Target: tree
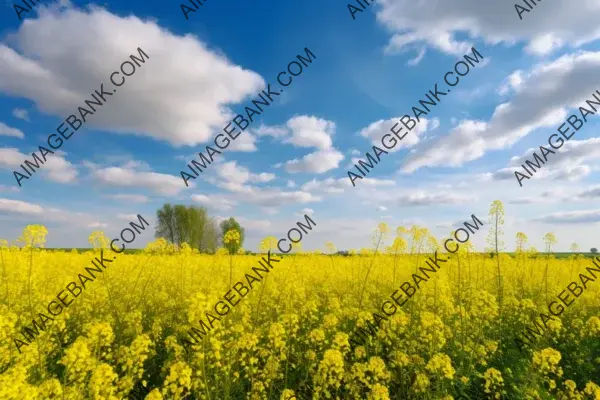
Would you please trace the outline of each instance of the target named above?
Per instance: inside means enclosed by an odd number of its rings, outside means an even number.
[[[171,243],[175,244],[176,242],[175,234],[176,230],[175,225],[175,214],[173,206],[170,204],[164,204],[157,212],[157,226],[155,232],[155,238],[164,238]]]
[[[591,247],[590,252],[594,254],[598,253],[598,252],[597,248],[592,248]]]
[[[239,234],[239,240],[230,240],[226,243],[223,243],[224,247],[232,254],[236,254],[241,246],[242,248],[245,237],[245,231],[243,227],[232,217],[227,220],[222,221],[220,225],[221,229],[221,233],[224,241],[226,234],[230,231],[237,231]]]
[[[200,251],[206,252],[212,254],[213,254],[217,251],[219,242],[219,230],[213,218],[207,221],[204,230],[204,237],[202,238],[201,247]]]
[[[191,236],[191,228],[190,219],[191,215],[194,211],[190,206],[189,210],[185,205],[174,205],[175,232],[175,236],[176,244],[180,247],[185,243],[190,244]]]
[[[218,243],[218,231],[213,219],[209,219],[208,214],[206,209],[202,207],[165,204],[157,211],[157,225],[155,233],[155,238],[163,238],[177,247],[181,248],[185,242],[192,248],[202,252],[214,252]]]

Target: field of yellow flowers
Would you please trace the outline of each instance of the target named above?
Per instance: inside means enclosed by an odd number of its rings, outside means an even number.
[[[592,263],[582,255],[559,259],[532,251],[521,251],[511,256],[501,253],[499,259],[472,251],[467,242],[394,316],[382,324],[376,335],[350,355],[349,337],[357,326],[363,326],[385,299],[422,264],[438,245],[406,246],[399,236],[411,231],[400,229],[394,245],[343,256],[300,252],[288,255],[226,316],[194,351],[185,351],[178,340],[230,288],[231,275],[236,281],[255,265],[259,255],[200,254],[185,247],[176,252],[159,240],[138,254],[122,254],[32,342],[18,351],[14,342],[24,327],[100,252],[98,248],[84,253],[40,249],[45,239],[45,229],[38,230],[22,248],[0,243],[0,399],[211,399],[299,399],[298,388],[309,386],[314,399],[456,399],[460,397],[473,399],[600,399],[600,283],[590,283],[587,290],[549,327],[546,335],[521,354],[513,339],[572,281]]]

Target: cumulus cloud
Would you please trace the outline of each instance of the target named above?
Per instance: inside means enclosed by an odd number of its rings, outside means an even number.
[[[119,187],[142,188],[149,189],[156,193],[167,196],[171,196],[176,195],[186,188],[181,177],[160,173],[143,171],[143,168],[136,167],[135,164],[118,167],[98,167],[88,163],[88,166],[91,170],[92,177],[98,182],[106,186]],[[195,183],[189,183],[190,187],[194,187]]]
[[[381,120],[374,122],[359,132],[360,136],[370,139],[372,144],[381,148],[382,146],[381,140],[384,135],[391,134],[394,139],[399,140],[396,136],[389,131],[394,125],[398,123],[398,126],[403,128],[403,126],[400,122],[400,117],[385,120]],[[421,134],[428,130],[433,130],[439,126],[439,120],[435,119],[429,120],[424,118],[415,126],[414,130],[410,131],[394,148],[390,150],[385,148],[383,150],[390,152],[396,152],[402,149],[412,147],[419,143]],[[385,143],[389,146],[392,139],[388,138]]]
[[[244,185],[234,182],[223,182],[216,184],[221,188],[232,193],[228,198],[237,202],[241,202],[253,204],[263,207],[272,207],[276,208],[284,205],[295,204],[300,204],[319,201],[322,199],[304,190],[292,191],[285,191],[274,188],[261,188],[248,185]]]
[[[526,51],[538,55],[544,54],[566,45],[577,47],[600,38],[600,31],[597,27],[597,20],[600,15],[600,8],[597,0],[581,0],[577,5],[575,13],[571,2],[542,2],[530,12],[525,12],[521,21],[512,2],[484,2],[476,0],[380,0],[377,16],[378,21],[393,33],[386,50],[390,53],[412,49],[421,52],[424,45],[448,54],[461,55],[469,50],[473,41],[480,40],[492,44],[503,43],[509,45],[519,42],[527,42]]]
[[[20,138],[24,138],[24,133],[20,130],[16,128],[13,128],[1,122],[0,123],[0,136],[4,135],[5,136],[10,136]]]
[[[533,219],[533,221],[552,224],[584,224],[595,223],[600,222],[600,209],[596,209],[594,210],[582,210],[563,212],[558,212],[547,215],[539,218]]]
[[[78,174],[76,167],[66,160],[62,155],[56,153],[54,154],[48,154],[46,162],[40,165],[39,169],[35,168],[36,174],[32,174],[30,179],[34,177],[40,171],[43,177],[51,181],[61,183],[69,183],[74,182]],[[0,168],[19,172],[28,177],[19,166],[27,159],[31,162],[35,161],[31,155],[24,154],[15,148],[0,148]],[[27,180],[23,179],[21,182],[22,185]],[[44,158],[39,159],[43,161]]]
[[[138,219],[137,214],[117,214],[117,219],[128,221],[138,221]]]
[[[335,132],[335,124],[336,123],[312,116],[307,116],[303,115],[294,117],[287,121],[286,125],[289,129],[292,136],[285,140],[284,143],[290,143],[299,147],[314,147],[321,150],[326,150],[331,148],[332,144],[332,137]]]
[[[352,184],[348,178],[327,178],[323,180],[318,180],[315,178],[307,182],[302,186],[302,190],[309,191],[320,191],[333,194],[338,193],[343,193],[347,188],[351,188]],[[379,186],[395,186],[395,181],[391,180],[371,178],[363,178],[360,182],[364,185],[376,187]]]
[[[275,179],[275,175],[271,173],[258,173],[260,174],[251,173],[250,170],[242,166],[237,165],[236,161],[222,163],[216,172],[219,177],[229,182],[237,184],[243,184],[248,182],[259,183],[264,183],[269,182]]]
[[[285,162],[285,170],[290,173],[315,173],[319,174],[337,168],[342,160],[344,159],[344,155],[340,152],[334,149],[327,149],[314,152],[304,156],[300,159],[295,159]]]
[[[349,180],[345,178],[340,178],[336,179],[332,178],[327,178],[323,180],[318,180],[314,178],[302,185],[302,190],[309,191],[322,191],[328,193],[343,193],[345,188],[351,187],[351,184]]]
[[[0,184],[0,192],[18,192],[20,191],[18,187],[13,186],[9,186]]]
[[[584,52],[563,56],[547,64],[542,64],[534,68],[515,89],[516,93],[510,101],[497,106],[489,122],[469,120],[463,120],[447,135],[424,149],[408,157],[402,169],[406,172],[412,172],[424,166],[439,166],[443,165],[456,167],[481,157],[488,151],[509,147],[536,129],[546,127],[553,130],[566,119],[568,108],[578,107],[588,99],[593,99],[592,95],[595,89],[594,72],[600,68],[600,52]]]
[[[286,128],[277,126],[271,126],[261,125],[257,128],[252,130],[256,135],[261,136],[270,136],[274,138],[283,138],[288,135],[288,131]]]
[[[514,91],[518,91],[523,83],[523,70],[516,70],[504,80],[498,91],[500,95],[505,95]]]
[[[230,144],[227,148],[228,151],[247,152],[254,152],[258,150],[256,146],[256,138],[251,132],[245,131],[233,141]]]
[[[592,166],[585,164],[600,159],[600,138],[591,138],[583,140],[576,140],[572,139],[564,143],[559,150],[555,150],[546,145],[551,150],[555,151],[555,154],[548,154],[548,159],[535,174],[531,179],[558,180],[577,181],[589,175],[592,171]],[[540,149],[530,148],[525,151],[522,155],[511,158],[508,167],[500,169],[488,175],[492,180],[507,180],[516,179],[514,172],[517,171],[524,173],[522,166],[527,160],[534,162],[533,154],[534,150],[540,156]]]
[[[270,136],[284,144],[290,144],[297,147],[314,148],[317,150],[302,157],[293,159],[283,163],[278,163],[274,165],[275,169],[284,166],[287,173],[322,173],[338,167],[340,163],[344,158],[343,154],[333,147],[333,140],[332,138],[335,133],[336,126],[334,122],[313,116],[301,115],[295,116],[287,121],[285,125],[279,126],[268,126],[262,125],[252,132],[259,136]]]
[[[28,215],[35,214],[40,214],[44,211],[42,207],[38,205],[18,200],[12,200],[4,198],[0,198],[0,212],[11,214],[24,214]]]
[[[430,205],[451,204],[449,205],[458,204],[466,204],[477,200],[477,197],[470,195],[469,196],[456,194],[442,191],[430,192],[419,190],[414,190],[407,194],[401,194],[392,201],[399,206],[425,206]]]
[[[131,54],[138,55],[138,46],[150,57],[101,108],[88,121],[89,126],[118,133],[141,135],[168,142],[174,145],[194,145],[208,141],[216,130],[221,130],[234,115],[228,105],[241,102],[256,93],[266,85],[260,75],[232,63],[221,52],[211,49],[194,35],[179,36],[157,25],[155,21],[141,19],[135,16],[120,17],[98,7],[93,7],[89,12],[70,8],[65,11],[53,10],[27,20],[12,37],[13,48],[0,43],[0,91],[9,95],[28,98],[33,101],[42,112],[64,118],[71,114],[104,82],[104,91],[113,92],[109,77]]]
[[[28,111],[24,109],[18,108],[16,108],[12,110],[12,115],[16,118],[29,122],[30,120],[29,121]]]
[[[104,197],[125,202],[140,203],[145,203],[149,201],[150,200],[147,196],[138,194],[116,194],[112,195],[107,195]]]
[[[585,190],[578,194],[578,197],[585,199],[593,199],[600,198],[600,186],[596,186]]]
[[[223,211],[228,211],[232,209],[237,203],[234,201],[230,200],[223,196],[214,194],[209,196],[203,195],[192,195],[190,199],[195,202],[210,209],[218,210]]]
[[[95,229],[99,229],[108,227],[108,224],[97,221],[95,221],[90,223],[86,226],[89,228]]]

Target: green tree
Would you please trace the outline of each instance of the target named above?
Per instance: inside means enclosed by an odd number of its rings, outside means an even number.
[[[171,243],[176,244],[176,230],[175,226],[176,224],[174,208],[171,204],[164,204],[157,212],[157,224],[155,232],[155,238],[164,238]]]
[[[180,247],[185,243],[190,244],[191,234],[191,230],[190,217],[193,212],[190,206],[190,209],[184,205],[175,205],[174,208],[175,230],[175,236],[176,244]]]
[[[231,240],[226,243],[224,241],[223,245],[229,252],[231,254],[236,254],[243,244],[245,237],[245,231],[243,227],[232,217],[227,220],[222,221],[220,225],[221,229],[221,234],[224,239],[228,231],[237,231],[239,234],[239,240]]]
[[[214,220],[209,217],[206,209],[202,207],[192,206],[164,204],[157,212],[157,224],[155,233],[155,237],[159,238],[163,238],[180,249],[185,243],[201,252],[208,252],[212,253],[216,250],[218,243],[218,230]]]

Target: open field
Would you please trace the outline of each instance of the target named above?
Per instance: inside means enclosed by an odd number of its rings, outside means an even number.
[[[499,303],[496,260],[480,254],[455,254],[387,321],[382,321],[376,336],[350,354],[349,339],[357,325],[362,327],[400,285],[421,267],[430,254],[337,256],[306,254],[285,256],[228,314],[216,322],[203,343],[186,352],[178,340],[208,312],[236,281],[257,266],[258,256],[201,255],[188,252],[174,255],[144,252],[119,256],[92,282],[87,281],[85,290],[69,304],[30,345],[22,345],[19,352],[13,338],[24,340],[19,331],[43,313],[51,300],[83,271],[100,251],[83,253],[2,248],[0,261],[2,268],[0,319],[0,399],[122,399],[143,382],[152,390],[146,399],[287,399],[304,384],[312,387],[315,399],[456,399],[461,394],[473,399],[600,399],[599,379],[600,357],[599,283],[588,281],[586,290],[560,316],[549,322],[546,335],[520,354],[513,339],[540,314],[571,281],[579,282],[578,274],[593,266],[592,260],[581,257],[562,258],[501,255],[502,308]],[[104,257],[113,259],[110,250]]]

